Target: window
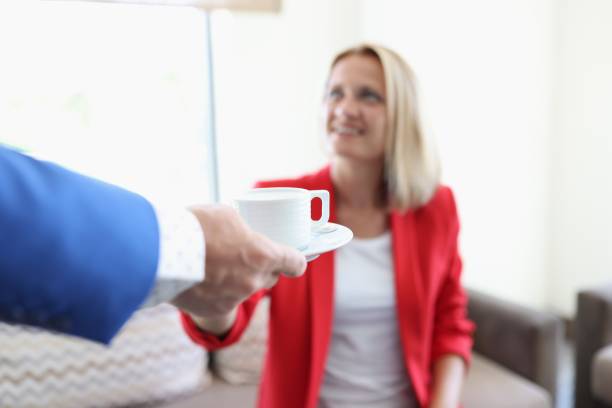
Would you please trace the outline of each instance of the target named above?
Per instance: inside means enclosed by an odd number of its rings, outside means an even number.
[[[156,201],[181,205],[209,200],[206,160],[207,104],[206,40],[205,18],[199,10],[188,7],[145,6],[80,2],[10,2],[0,8],[0,141],[42,158],[54,161],[73,169],[136,191]]]

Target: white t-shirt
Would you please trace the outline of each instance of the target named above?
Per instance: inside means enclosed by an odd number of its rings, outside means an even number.
[[[410,380],[405,367],[398,325],[390,232],[371,239],[355,239],[335,253],[335,287],[334,316],[330,346],[318,406],[322,408],[374,407],[379,408],[402,408],[417,407]]]

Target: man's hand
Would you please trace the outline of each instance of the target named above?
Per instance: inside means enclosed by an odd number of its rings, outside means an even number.
[[[299,277],[306,269],[306,258],[295,249],[274,243],[263,235],[254,232],[244,223],[235,210],[226,206],[214,205],[194,207],[190,209],[201,225],[205,236],[205,279],[199,284],[183,292],[171,302],[192,316],[200,323],[210,320],[217,331],[231,327],[236,307],[252,294],[264,288],[270,288],[275,284],[281,274],[291,277]]]

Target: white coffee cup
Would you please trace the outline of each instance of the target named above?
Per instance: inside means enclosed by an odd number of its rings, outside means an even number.
[[[325,190],[309,190],[298,188],[282,188],[260,188],[252,189],[236,200],[238,212],[248,225],[254,230],[277,242],[299,249],[305,249],[311,240],[312,232],[327,224],[329,217],[329,192]],[[311,220],[311,203],[314,198],[320,198],[322,202],[322,214],[320,220]]]

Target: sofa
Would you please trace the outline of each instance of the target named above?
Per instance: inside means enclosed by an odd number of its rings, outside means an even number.
[[[0,324],[0,407],[135,407],[190,408],[219,407],[234,408],[251,407],[255,405],[259,377],[267,340],[268,300],[264,299],[258,306],[254,318],[238,344],[210,354],[190,342],[181,328],[176,310],[172,306],[165,305],[139,311],[123,329],[110,348],[84,341],[31,328]],[[469,294],[468,314],[476,324],[473,362],[467,377],[462,399],[466,408],[504,407],[553,408],[556,392],[556,376],[562,332],[560,320],[550,314],[530,309],[471,290]],[[588,308],[589,314],[606,316],[610,332],[610,301]],[[605,342],[590,334],[598,350]]]
[[[475,290],[469,290],[468,316],[477,326],[474,336],[473,363],[467,377],[463,398],[464,408],[507,407],[554,407],[558,388],[558,376],[563,338],[563,324],[561,319],[551,313],[537,310],[497,298]]]
[[[468,316],[476,323],[473,361],[467,378],[462,400],[465,408],[511,408],[553,408],[557,391],[557,374],[563,335],[562,321],[552,314],[535,310],[493,297],[475,290],[469,290]],[[194,408],[223,406],[229,408],[255,406],[257,391],[257,380],[265,347],[265,336],[260,331],[265,330],[267,311],[265,302],[257,312],[259,316],[254,323],[255,331],[251,326],[240,342],[230,348],[213,353],[212,360],[213,371],[216,375],[210,386],[190,397],[157,406],[165,408]],[[242,361],[255,355],[258,362],[251,362],[248,367],[241,366]]]
[[[612,407],[612,282],[596,288],[585,289],[579,292],[577,300],[577,311],[575,321],[575,339],[576,343],[575,366],[575,408],[595,408]]]

